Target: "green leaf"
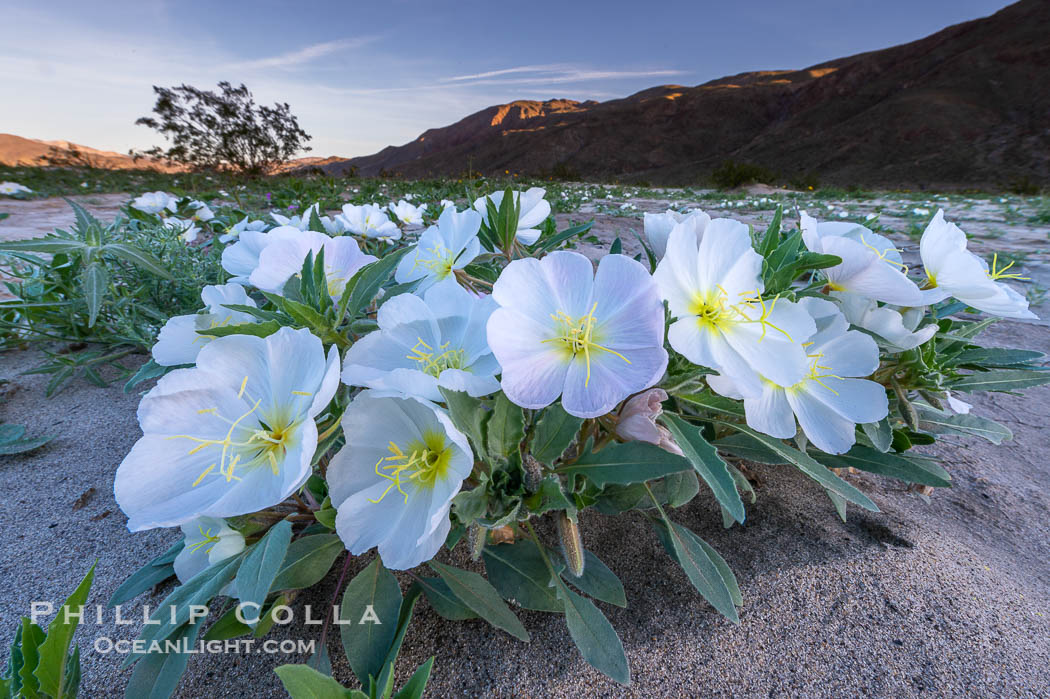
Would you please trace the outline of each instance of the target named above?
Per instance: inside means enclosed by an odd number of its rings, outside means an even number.
[[[584,475],[599,488],[611,483],[624,485],[646,481],[684,470],[692,470],[692,466],[686,458],[668,452],[655,445],[636,441],[608,446],[597,452],[589,452],[584,454],[574,463],[560,467],[557,472],[569,475]]]
[[[965,375],[950,385],[951,390],[968,392],[985,391],[1011,391],[1029,388],[1043,384],[1050,383],[1050,372],[1039,372],[1021,369],[1001,370]]]
[[[550,584],[551,577],[541,553],[532,541],[519,541],[512,544],[503,544],[485,547],[483,554],[488,579],[504,599],[511,600],[526,609],[550,612],[561,612],[563,607]]]
[[[81,287],[88,310],[89,315],[88,326],[92,327],[95,323],[103,302],[108,282],[108,274],[104,266],[98,263],[91,263],[86,266],[81,274]]]
[[[868,438],[879,452],[888,452],[892,445],[893,432],[890,424],[888,418],[884,418],[876,423],[870,423],[861,425],[863,432]]]
[[[0,424],[0,443],[13,442],[21,439],[25,434],[26,430],[25,426],[13,424]]]
[[[174,651],[170,652],[155,652],[144,654],[138,662],[125,690],[125,698],[130,699],[166,699],[173,694],[186,668],[192,653],[188,652]],[[173,635],[173,640],[185,648],[192,648],[206,618],[201,617],[192,624],[188,623],[180,627]]]
[[[745,417],[745,412],[742,402],[732,399],[717,395],[708,391],[698,393],[677,395],[678,398],[684,401],[711,411],[727,414],[740,417]]]
[[[456,596],[468,607],[492,625],[505,631],[523,641],[529,641],[529,635],[520,621],[503,602],[497,590],[478,574],[462,570],[431,560],[428,564],[439,574]]]
[[[626,608],[627,604],[625,593],[622,583],[612,570],[611,570],[594,553],[584,550],[584,568],[582,576],[576,577],[569,574],[561,573],[562,578],[584,593],[596,599],[621,607]]]
[[[732,515],[737,522],[743,523],[745,516],[744,506],[726,464],[718,454],[716,449],[704,439],[697,427],[692,425],[673,413],[663,413],[661,421],[670,431],[674,439],[699,475],[711,489],[719,503]]]
[[[972,414],[956,414],[942,411],[916,402],[915,406],[919,416],[919,427],[923,430],[935,434],[948,434],[968,436],[977,436],[997,445],[1014,437],[1010,429],[998,422]]]
[[[739,622],[733,590],[736,584],[735,577],[726,580],[727,566],[719,565],[708,552],[711,548],[691,531],[667,518],[665,513],[661,512],[663,522],[656,522],[657,530],[665,544],[698,592],[720,613],[735,623]]]
[[[243,323],[234,325],[216,326],[211,328],[197,330],[198,334],[216,337],[224,337],[234,335],[247,335],[265,338],[277,332],[282,326],[278,321],[270,321],[256,323],[254,322]]]
[[[394,699],[421,699],[424,693],[433,665],[435,658],[432,656],[415,671],[409,680],[398,693],[394,695]]]
[[[441,387],[440,391],[448,408],[449,416],[455,427],[469,437],[477,452],[476,456],[480,459],[485,459],[485,421],[488,415],[481,401],[468,395],[464,392],[454,391]]]
[[[756,251],[764,258],[768,256],[775,250],[780,239],[780,232],[783,213],[782,205],[778,205],[761,241]]]
[[[849,501],[871,511],[879,511],[878,507],[863,493],[850,484],[835,475],[822,465],[807,455],[786,445],[780,440],[758,432],[745,425],[730,423],[723,423],[752,437],[796,467],[824,487],[834,492]]]
[[[412,247],[406,247],[393,252],[389,253],[381,259],[362,268],[347,282],[340,304],[340,311],[337,317],[341,319],[345,317],[348,312],[352,319],[373,300],[379,291],[393,273],[401,259]]]
[[[845,468],[850,467],[869,472],[896,478],[906,482],[917,483],[934,487],[950,487],[950,475],[934,461],[914,459],[890,452],[885,453],[860,445],[856,445],[846,454],[833,455],[814,451],[814,457],[823,464],[833,468]]]
[[[535,249],[539,252],[544,252],[552,250],[556,248],[563,242],[574,237],[580,236],[585,234],[593,227],[594,223],[593,219],[585,223],[571,227],[549,238],[537,242]]]
[[[353,696],[352,690],[343,687],[334,679],[304,664],[286,664],[277,667],[274,671],[281,680],[284,687],[292,699],[346,699]]]
[[[1006,368],[1035,363],[1044,359],[1046,355],[1041,352],[1030,350],[1006,348],[988,348],[977,347],[964,350],[950,359],[950,364],[954,366],[967,365],[991,368]]]
[[[511,402],[501,391],[496,397],[493,411],[487,423],[488,452],[490,456],[508,458],[513,454],[518,452],[520,443],[524,436],[524,413],[520,407]]]
[[[138,370],[132,378],[128,380],[124,387],[124,394],[130,393],[134,387],[146,381],[159,378],[163,376],[169,371],[175,368],[157,364],[151,357]]]
[[[110,243],[101,248],[101,252],[108,252],[125,261],[149,272],[163,279],[174,281],[173,277],[160,260],[150,253],[130,245],[121,243]]]
[[[378,686],[386,686],[392,682],[391,678],[405,635],[410,624],[415,606],[421,594],[418,586],[412,585],[402,603],[397,623],[396,633],[385,661],[385,667],[378,681]]]
[[[53,436],[7,441],[0,443],[0,455],[10,455],[28,452],[38,448],[52,440]]]
[[[67,621],[64,610],[81,611],[86,602],[95,572],[95,564],[93,564],[74,592],[69,596],[48,627],[46,638],[39,646],[39,661],[34,672],[39,684],[40,691],[50,695],[55,699],[61,699],[64,695],[62,689],[67,670],[68,653],[74,635],[80,620],[77,616]]]
[[[203,637],[204,641],[233,639],[252,633],[252,628],[238,619],[238,606],[234,605],[209,627]],[[246,618],[253,616],[253,612],[248,612],[247,617],[242,610],[241,617]]]
[[[241,604],[250,606],[257,610],[262,608],[288,551],[292,535],[292,524],[286,520],[276,524],[257,542],[251,547],[238,570],[235,579],[237,594]]]
[[[270,589],[277,590],[301,589],[314,585],[326,576],[336,559],[345,549],[338,535],[325,533],[306,536],[293,541],[289,546],[284,561]]]
[[[189,621],[191,606],[208,604],[234,577],[243,559],[243,553],[214,564],[199,573],[184,584],[175,588],[156,609],[140,634],[140,638],[148,644],[152,640],[165,640]],[[144,656],[132,654],[125,660],[125,664],[130,664]]]
[[[429,577],[420,577],[416,582],[422,590],[429,604],[438,615],[449,620],[458,621],[477,618],[477,614],[458,599],[442,579]]]
[[[571,636],[584,659],[591,665],[615,681],[625,685],[630,684],[631,679],[629,666],[622,643],[609,621],[591,601],[572,591],[560,578],[556,577],[554,581],[558,598],[562,600],[567,625]]]
[[[23,663],[17,673],[20,680],[23,694],[29,697],[35,697],[37,692],[40,688],[40,683],[34,672],[39,667],[40,653],[40,645],[45,641],[45,634],[42,629],[27,617],[23,617],[21,623],[20,649]]]
[[[108,602],[108,607],[113,607],[126,602],[155,586],[174,575],[174,570],[171,564],[177,554],[183,550],[184,540],[180,539],[165,552],[145,565],[126,579],[115,591]]]
[[[736,433],[712,442],[714,447],[731,455],[757,463],[773,465],[780,465],[788,463],[785,459],[769,449],[757,440],[746,434]]]
[[[89,246],[78,240],[54,236],[46,236],[41,238],[0,242],[0,251],[23,252],[34,252],[53,255],[83,250]]]
[[[340,609],[340,618],[344,623],[340,628],[343,647],[352,670],[363,686],[367,685],[370,676],[379,676],[383,670],[387,654],[396,632],[397,622],[402,602],[402,594],[396,578],[383,565],[380,558],[376,557],[369,566],[355,576],[346,586]]]
[[[559,404],[554,404],[545,409],[537,422],[530,444],[530,453],[541,463],[551,465],[560,457],[573,441],[582,425],[583,419],[569,415]]]

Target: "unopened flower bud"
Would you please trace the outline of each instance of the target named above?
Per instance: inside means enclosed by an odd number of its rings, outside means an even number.
[[[471,560],[476,561],[480,559],[483,550],[487,542],[487,536],[488,530],[475,523],[470,526],[469,535],[470,549]]]
[[[569,569],[574,577],[580,578],[584,571],[584,552],[581,535],[578,524],[570,519],[565,511],[560,511],[556,518],[557,527],[561,542],[563,554]]]
[[[543,469],[542,465],[535,457],[530,454],[526,454],[523,461],[524,479],[524,483],[526,490],[530,493],[534,493],[539,489],[543,476]]]
[[[666,428],[656,424],[655,420],[663,413],[661,403],[669,397],[663,389],[652,388],[630,398],[624,405],[620,413],[615,429],[616,435],[622,439],[647,442],[658,446],[669,452],[679,455],[683,455],[682,451]]]

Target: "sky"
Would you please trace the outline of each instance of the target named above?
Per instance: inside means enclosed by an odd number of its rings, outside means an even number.
[[[664,2],[501,1],[299,0],[293,3],[270,0],[107,0],[103,2],[0,0],[0,132],[47,140],[65,140],[119,153],[163,143],[160,135],[133,122],[153,109],[152,85],[214,86],[220,80],[247,84],[259,103],[288,102],[303,128],[313,136],[311,156],[360,156],[412,140],[426,129],[450,124],[482,108],[519,99],[614,99],[660,84],[695,85],[727,75],[761,69],[798,69],[832,59],[912,41],[956,23],[989,15],[1010,3],[999,0],[810,0],[792,3],[775,0]]]

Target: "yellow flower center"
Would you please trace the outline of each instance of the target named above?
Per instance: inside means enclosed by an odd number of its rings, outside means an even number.
[[[285,414],[274,414],[269,417],[269,423],[258,417],[254,418],[254,428],[246,421],[259,410],[261,399],[253,401],[252,407],[235,419],[230,419],[221,415],[215,407],[197,410],[198,415],[211,415],[227,423],[230,427],[222,439],[205,438],[188,435],[172,435],[167,439],[185,439],[195,443],[187,455],[194,455],[210,447],[220,448],[217,462],[211,464],[201,472],[191,486],[196,487],[210,474],[215,472],[225,477],[226,481],[241,480],[236,474],[236,468],[251,468],[267,464],[274,476],[280,475],[280,465],[294,436],[297,423]],[[244,376],[237,398],[245,397],[248,377]],[[312,393],[293,390],[292,395],[309,397]],[[246,439],[235,439],[235,434],[249,432]]]
[[[417,338],[417,343],[406,357],[415,361],[419,364],[419,370],[436,378],[446,369],[464,369],[465,353],[462,349],[449,349],[449,343],[447,342],[439,347],[437,352],[421,338]]]
[[[585,387],[589,385],[589,380],[591,373],[591,351],[607,352],[614,355],[631,365],[630,360],[620,353],[602,345],[595,339],[596,321],[593,315],[599,303],[595,302],[590,311],[584,316],[574,319],[563,311],[559,311],[550,316],[557,324],[559,334],[555,337],[543,340],[542,343],[557,343],[563,348],[570,359],[574,359],[582,354],[586,363],[586,370]]]
[[[421,255],[417,258],[416,265],[424,267],[440,279],[444,279],[452,274],[456,258],[449,249],[442,246],[435,246],[426,251],[429,255],[427,258]]]
[[[716,286],[714,290],[705,294],[697,292],[689,309],[690,313],[695,316],[702,329],[715,330],[725,330],[737,323],[760,323],[762,330],[759,341],[765,338],[768,329],[772,329],[784,335],[789,341],[793,341],[789,333],[769,321],[779,297],[775,297],[768,306],[757,290],[740,294],[741,300],[735,304],[729,304],[729,295],[722,286]],[[757,314],[756,318],[750,317]]]
[[[843,377],[833,374],[830,367],[819,364],[819,361],[824,357],[823,353],[807,354],[811,361],[809,372],[807,376],[801,381],[788,388],[789,391],[796,392],[804,389],[807,382],[814,381],[835,395],[839,393],[833,389],[824,382],[824,379],[831,378],[843,380]],[[803,347],[807,347],[813,344],[812,342],[803,343]]]
[[[404,450],[392,441],[387,445],[391,455],[380,459],[376,462],[375,470],[376,474],[390,483],[379,497],[369,502],[380,503],[390,491],[396,488],[407,503],[409,496],[402,485],[414,483],[418,488],[432,489],[437,481],[447,475],[451,463],[452,450],[446,445],[444,435],[437,432],[426,432],[421,440],[415,440],[406,445]]]
[[[205,553],[209,555],[216,543],[218,543],[221,538],[217,535],[211,535],[211,528],[204,530],[203,525],[199,525],[199,530],[202,537],[202,540],[195,543],[187,548],[190,551],[195,551],[205,546]]]

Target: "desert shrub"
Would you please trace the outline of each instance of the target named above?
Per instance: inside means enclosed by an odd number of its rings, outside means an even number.
[[[723,189],[730,189],[758,182],[771,182],[776,180],[776,176],[770,169],[751,163],[740,163],[730,160],[726,160],[712,172],[711,178],[716,187]]]
[[[312,138],[301,128],[287,103],[275,103],[272,107],[256,104],[251,93],[245,85],[235,87],[224,81],[219,83],[219,93],[203,90],[187,85],[171,88],[153,86],[157,99],[153,111],[157,117],[141,117],[134,123],[155,129],[172,142],[167,149],[156,147],[135,155],[156,157],[191,166],[197,169],[227,169],[251,176],[263,174],[301,151],[310,151],[304,144]]]

